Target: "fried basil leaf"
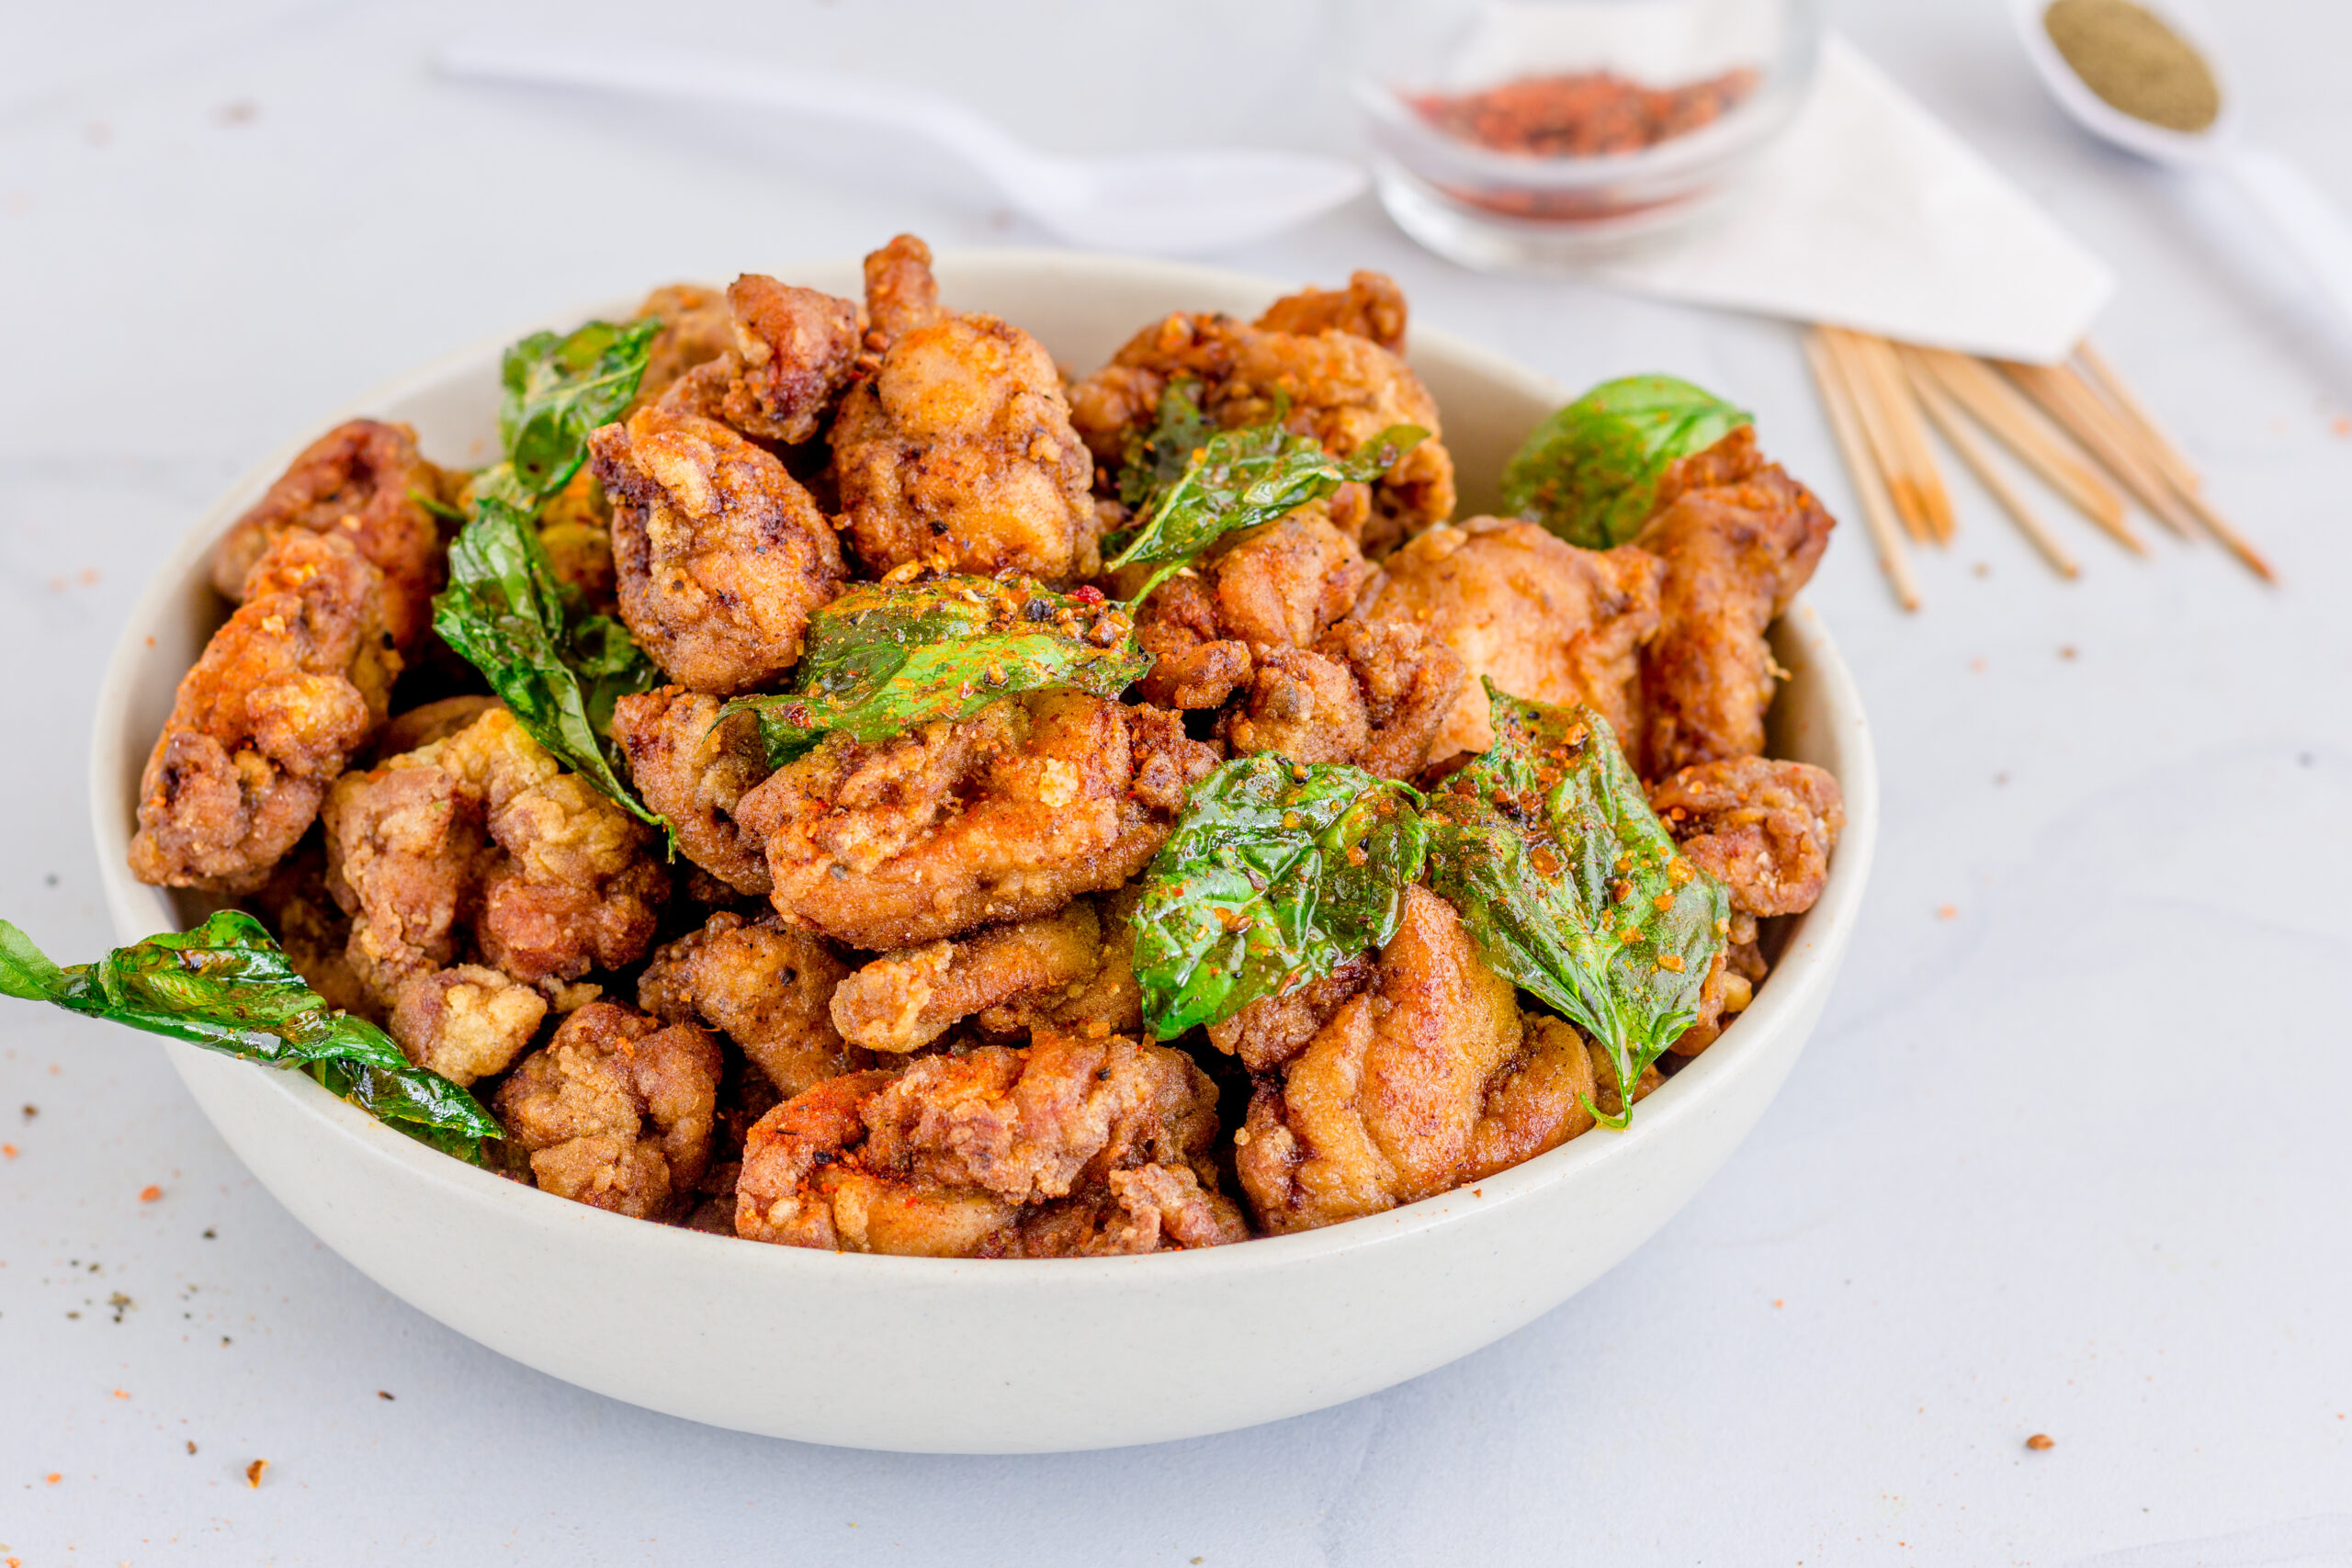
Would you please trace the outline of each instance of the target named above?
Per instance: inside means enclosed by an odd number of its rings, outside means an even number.
[[[609,736],[614,705],[622,694],[644,692],[660,683],[661,672],[616,619],[587,611],[579,592],[558,577],[526,513],[495,493],[476,488],[474,517],[450,547],[448,587],[435,600],[435,630],[480,671],[527,734],[560,761],[644,821],[667,828],[620,781],[618,748]]]
[[[1623,1127],[1630,1118],[1633,1089],[1643,1072],[1696,1017],[1700,990],[1728,931],[1729,902],[1724,886],[1684,857],[1649,807],[1606,721],[1589,706],[1555,707],[1516,700],[1487,682],[1496,737],[1491,748],[1429,795],[1430,886],[1453,904],[1487,963],[1586,1030],[1609,1054],[1623,1109],[1608,1125]]]
[[[927,722],[962,717],[1004,695],[1064,687],[1113,697],[1150,669],[1127,613],[1090,589],[1067,596],[1022,580],[949,576],[928,581],[854,585],[812,616],[794,692],[738,699],[726,710],[756,712],[770,764],[782,767],[835,731],[872,743]]]
[[[258,920],[243,911],[223,909],[189,932],[157,935],[85,964],[57,966],[13,924],[0,920],[0,993],[167,1036],[249,1061],[305,1070],[333,1091],[398,1130],[453,1155],[481,1163],[481,1141],[503,1137],[501,1126],[465,1089],[410,1062],[397,1044],[377,1026],[332,1008],[308,985]]]
[[[1134,961],[1146,1026],[1156,1038],[1170,1039],[1196,1025],[1220,1022],[1257,998],[1275,996],[1329,974],[1342,961],[1389,942],[1401,920],[1406,889],[1421,875],[1427,842],[1415,789],[1341,763],[1303,767],[1275,754],[1262,753],[1226,762],[1193,789],[1177,828],[1146,873],[1142,897],[1133,915]]]
[[[564,336],[547,331],[526,337],[506,349],[502,364],[501,438],[523,491],[538,498],[563,487],[585,459],[588,433],[616,417],[634,397],[662,321],[650,318],[624,325],[594,321]]]
[[[1120,501],[1132,511],[1141,511],[1155,492],[1177,481],[1192,459],[1219,430],[1216,423],[1203,414],[1199,405],[1200,382],[1185,378],[1172,382],[1162,392],[1157,422],[1150,433],[1131,436],[1125,453],[1118,485]]]
[[[1660,481],[1671,463],[1705,450],[1736,429],[1754,423],[1750,414],[1683,380],[1663,376],[1642,376],[1604,382],[1553,414],[1532,434],[1505,466],[1501,483],[1506,513],[1536,523],[1575,546],[1604,550],[1633,540],[1651,513]]]
[[[619,752],[609,734],[616,698],[659,685],[662,674],[618,620],[589,610],[579,592],[558,576],[532,523],[543,502],[568,483],[586,458],[588,433],[617,414],[636,393],[659,322],[650,319],[623,326],[593,321],[568,335],[539,333],[510,347],[503,359],[501,434],[509,459],[476,475],[470,488],[471,516],[449,549],[449,586],[435,599],[435,630],[476,668],[533,739],[641,820],[668,829],[622,782]]]
[[[1415,425],[1393,425],[1348,458],[1334,458],[1313,438],[1293,435],[1278,423],[1213,433],[1188,452],[1173,477],[1155,483],[1136,524],[1114,542],[1109,570],[1142,564],[1155,569],[1128,603],[1138,605],[1159,583],[1182,568],[1228,532],[1272,521],[1300,506],[1330,494],[1345,482],[1376,479],[1429,434]],[[1182,408],[1172,414],[1163,402],[1162,430],[1190,430]],[[1154,451],[1155,472],[1173,449]]]

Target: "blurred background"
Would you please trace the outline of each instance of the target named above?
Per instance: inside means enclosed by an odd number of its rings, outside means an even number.
[[[1999,0],[1830,0],[1830,23],[2115,272],[2098,336],[2278,565],[2285,586],[2266,590],[2208,549],[2135,564],[2078,533],[2090,572],[2061,582],[1971,490],[1972,531],[1918,563],[1928,610],[1906,617],[1884,592],[1791,326],[1560,281],[1472,273],[1417,248],[1366,195],[1290,233],[1199,258],[1290,283],[1390,272],[1424,323],[1500,349],[1576,388],[1619,373],[1671,370],[1756,410],[1763,444],[1849,521],[1811,591],[1858,671],[1880,732],[1889,820],[1866,924],[1820,1033],[1764,1126],[1689,1212],[1594,1290],[1489,1351],[1382,1396],[1261,1430],[1125,1454],[956,1461],[796,1448],[671,1422],[553,1383],[446,1333],[316,1247],[227,1156],[151,1046],[7,1014],[0,1040],[0,1558],[8,1563],[738,1561],[1307,1564],[1402,1562],[2096,1562],[2106,1568],[2352,1562],[2352,1372],[2342,1026],[2321,982],[2346,963],[2352,630],[2330,588],[2352,567],[2352,333],[2233,194],[2099,145],[2067,121],[2029,69]],[[466,4],[96,3],[16,11],[0,66],[0,647],[17,747],[0,844],[0,908],[63,954],[109,943],[90,858],[83,762],[97,668],[158,554],[230,480],[379,382],[444,351],[650,288],[860,253],[910,229],[940,249],[1049,243],[968,173],[884,136],[437,76],[435,48],[484,29],[851,71],[949,94],[1041,147],[1080,152],[1241,145],[1359,152],[1333,36],[1347,7],[1302,0]],[[2238,0],[2222,13],[2245,128],[2352,206],[2352,8],[2335,0]]]

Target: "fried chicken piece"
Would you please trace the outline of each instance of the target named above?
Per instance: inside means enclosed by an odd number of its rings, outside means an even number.
[[[869,260],[869,312],[887,346],[872,378],[854,386],[843,400],[831,437],[843,523],[866,570],[877,575],[912,561],[984,576],[1012,570],[1052,581],[1093,575],[1100,568],[1099,521],[1091,496],[1091,460],[1071,426],[1058,371],[1036,340],[993,316],[940,311],[928,278],[929,253],[918,242],[901,235],[879,271]]]
[[[732,1039],[781,1097],[789,1099],[832,1077],[868,1066],[870,1056],[844,1042],[828,1010],[831,998],[849,969],[819,938],[772,919],[755,923],[730,910],[712,914],[702,929],[662,946],[650,961],[639,980],[638,998],[641,1009],[670,1022],[701,1022]]]
[[[707,287],[681,283],[655,288],[639,308],[636,319],[658,318],[663,325],[650,347],[647,364],[629,413],[655,401],[687,373],[730,352],[735,346],[735,318],[727,295]]]
[[[638,641],[674,682],[697,691],[728,696],[771,683],[798,660],[809,615],[831,599],[847,574],[833,530],[809,495],[777,458],[716,420],[674,409],[665,401],[639,410],[627,423],[603,426],[589,436],[594,470],[615,504],[614,541],[620,612]]]
[[[388,1005],[401,981],[452,964],[469,935],[485,961],[512,978],[545,987],[636,961],[650,942],[668,877],[651,857],[652,831],[576,774],[569,773],[501,707],[489,710],[462,730],[368,770],[338,778],[325,813],[332,891],[354,919],[348,952],[354,970]]]
[[[1432,527],[1387,558],[1385,580],[1353,618],[1371,625],[1417,625],[1454,652],[1471,677],[1485,677],[1520,699],[1563,705],[1583,701],[1603,714],[1631,755],[1637,734],[1637,651],[1659,626],[1660,564],[1647,553],[1629,547],[1600,553],[1570,546],[1532,523],[1479,517],[1459,526]],[[1432,757],[1484,750],[1493,739],[1486,692],[1476,679],[1468,679],[1432,739]]]
[[[1329,502],[1314,502],[1267,525],[1237,533],[1193,570],[1172,578],[1153,592],[1137,615],[1137,639],[1156,663],[1140,685],[1146,698],[1165,707],[1206,708],[1218,706],[1251,676],[1253,647],[1306,647],[1351,609],[1373,572],[1351,538],[1332,521]]]
[[[1314,336],[1331,330],[1351,333],[1400,357],[1406,351],[1408,305],[1401,289],[1387,275],[1357,269],[1345,290],[1327,290],[1311,287],[1277,299],[1253,323],[1262,331]]]
[[[142,774],[137,829],[127,858],[134,875],[152,885],[240,892],[256,889],[316,818],[330,784],[385,716],[389,692],[401,664],[382,620],[382,576],[344,536],[295,527],[282,531],[243,584],[241,604],[180,682],[175,705]]]
[[[1273,996],[1256,998],[1228,1019],[1208,1026],[1207,1036],[1216,1049],[1236,1056],[1254,1073],[1268,1073],[1295,1058],[1322,1031],[1340,1007],[1372,985],[1378,973],[1371,954],[1359,954],[1341,963],[1329,974]]]
[[[1649,786],[1649,800],[1690,860],[1727,885],[1733,908],[1753,916],[1789,915],[1810,909],[1826,884],[1829,854],[1844,824],[1842,795],[1834,774],[1803,762],[1747,756],[1686,767]]]
[[[1441,730],[1454,712],[1468,683],[1468,672],[1453,651],[1413,622],[1341,622],[1312,649],[1260,649],[1247,704],[1228,714],[1224,732],[1237,756],[1272,750],[1303,763],[1346,762],[1387,778],[1413,779],[1430,763]]]
[[[1092,904],[1081,898],[1055,914],[986,929],[956,940],[944,940],[880,956],[847,976],[831,997],[831,1016],[842,1037],[872,1051],[905,1054],[927,1045],[962,1018],[1040,995],[1058,996],[1092,979],[1100,961],[1102,930]]]
[[[887,952],[1056,909],[1079,894],[1116,888],[1139,872],[1171,830],[1190,787],[1216,765],[1216,749],[1186,739],[1177,715],[1063,691],[1001,701],[964,719],[931,723],[871,745],[839,732],[742,797],[738,819],[766,842],[775,906],[788,918],[854,947]]]
[[[1122,1256],[1223,1245],[1248,1239],[1248,1229],[1237,1206],[1212,1187],[1204,1187],[1193,1170],[1182,1166],[1152,1165],[1109,1172],[1102,1184],[1062,1201],[1037,1206],[1020,1218],[1015,1244],[1007,1247],[1005,1256],[1027,1258]]]
[[[563,1198],[638,1218],[665,1218],[687,1205],[708,1161],[722,1061],[718,1044],[704,1029],[689,1024],[663,1024],[610,1002],[591,1002],[568,1018],[546,1047],[525,1060],[500,1088],[493,1105],[511,1140],[526,1153],[537,1187]]]
[[[1276,1079],[1261,1078],[1252,1099],[1236,1158],[1242,1186],[1261,1226],[1279,1232],[1307,1229],[1376,1212],[1446,1190],[1464,1179],[1488,1083],[1523,1047],[1522,1026],[1512,985],[1483,964],[1450,904],[1416,886],[1396,935],[1382,952],[1374,986],[1344,1002]]]
[[[1618,1116],[1624,1107],[1607,1053],[1571,1025],[1549,1015],[1527,1014],[1521,1049],[1489,1079],[1467,1157],[1456,1184],[1482,1179],[1562,1145],[1596,1125],[1586,1100],[1609,1116]],[[1665,1080],[1653,1066],[1637,1078],[1633,1098],[1637,1104]]]
[[[1091,1042],[1040,1030],[1025,1051],[998,1046],[917,1058],[896,1074],[865,1073],[835,1078],[773,1111],[751,1131],[738,1189],[737,1233],[752,1239],[844,1250],[940,1256],[1008,1256],[1024,1251],[1022,1221],[1032,1221],[1039,1250],[1136,1250],[1150,1210],[1161,1217],[1151,1228],[1153,1245],[1201,1245],[1240,1236],[1235,1215],[1216,1211],[1209,1155],[1216,1134],[1216,1087],[1182,1052],[1121,1037]],[[1074,1194],[1091,1205],[1115,1203],[1122,1214],[1058,1211]],[[1170,1179],[1112,1184],[1116,1174],[1164,1168]]]
[[[1435,402],[1401,357],[1370,337],[1334,324],[1309,334],[1265,325],[1287,318],[1304,323],[1327,312],[1310,294],[1277,303],[1257,326],[1217,313],[1175,313],[1140,332],[1115,354],[1110,365],[1070,389],[1072,424],[1105,469],[1115,473],[1132,444],[1155,423],[1162,393],[1172,380],[1197,380],[1204,412],[1227,429],[1272,423],[1279,413],[1290,432],[1316,439],[1336,457],[1352,456],[1391,425],[1412,424],[1430,432],[1430,437],[1401,457],[1373,486],[1371,517],[1360,541],[1368,555],[1380,553],[1399,538],[1451,515],[1455,498],[1452,458],[1444,447]]]
[[[462,964],[406,979],[394,990],[388,1030],[412,1061],[464,1087],[505,1070],[528,1048],[549,1008],[545,996],[495,970],[476,964]]]
[[[586,602],[596,613],[614,614],[617,607],[617,573],[613,553],[611,506],[594,472],[583,465],[562,488],[541,505],[535,529],[557,578],[579,590]]]
[[[381,574],[381,620],[397,650],[406,653],[430,619],[432,597],[439,587],[445,566],[435,519],[425,503],[441,498],[447,476],[420,456],[411,426],[356,419],[331,430],[301,453],[264,497],[236,523],[216,548],[211,570],[214,588],[235,603],[250,594],[253,570],[279,537],[297,531],[340,536]]]
[[[852,374],[861,347],[862,329],[858,307],[851,301],[755,274],[744,274],[727,289],[740,367],[726,391],[723,405],[725,421],[748,436],[796,446],[815,437]]]
[[[1626,746],[1645,777],[1657,777],[1691,764],[1761,753],[1776,671],[1765,632],[1812,576],[1835,523],[1809,491],[1756,453],[1752,427],[1742,427],[1697,458],[1684,460],[1661,487],[1661,503],[1634,543],[1666,563],[1659,597],[1660,626],[1641,657],[1641,693],[1645,715],[1638,746]]]
[[[469,727],[485,712],[502,705],[498,698],[485,694],[462,694],[435,700],[390,716],[375,737],[368,751],[372,764],[446,739]]]
[[[621,696],[615,705],[611,732],[628,757],[630,780],[650,810],[669,820],[687,858],[740,894],[765,896],[772,888],[762,840],[747,832],[736,817],[742,796],[770,774],[754,715],[745,711],[721,717],[723,704],[718,698],[670,684],[648,693]]]

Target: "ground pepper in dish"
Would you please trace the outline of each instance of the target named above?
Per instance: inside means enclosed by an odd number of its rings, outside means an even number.
[[[1605,71],[1527,76],[1474,92],[1456,95],[1427,94],[1407,99],[1430,124],[1442,132],[1496,151],[1534,156],[1591,156],[1632,152],[1699,130],[1728,113],[1752,92],[1760,76],[1754,68],[1741,67],[1698,82],[1654,88]]]
[[[2056,0],[2043,14],[2044,29],[2071,69],[2098,96],[2120,112],[2171,130],[2193,134],[2209,129],[2220,114],[2220,85],[2202,55],[2155,15],[2132,0]]]

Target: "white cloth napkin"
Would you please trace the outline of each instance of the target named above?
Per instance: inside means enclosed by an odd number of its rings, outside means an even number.
[[[1826,38],[1812,96],[1794,122],[1747,176],[1747,187],[1731,210],[1660,247],[1597,263],[1585,274],[1597,281],[1666,298],[1850,327],[1908,342],[2045,364],[2065,358],[2114,288],[2109,269],[1839,36]]]

